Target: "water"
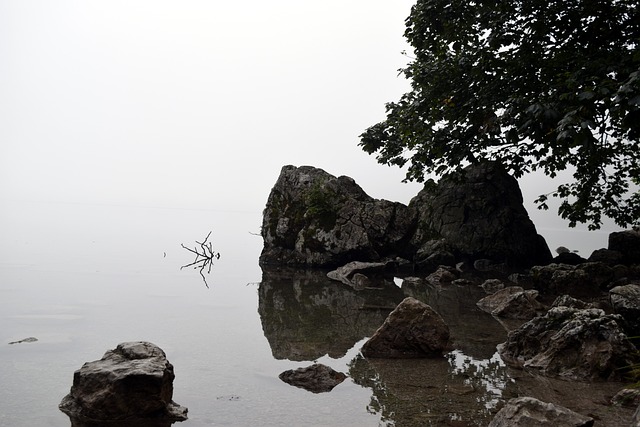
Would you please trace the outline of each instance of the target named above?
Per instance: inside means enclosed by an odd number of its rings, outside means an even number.
[[[505,339],[506,331],[496,320],[474,308],[479,290],[470,288],[419,288],[390,286],[383,290],[356,292],[336,282],[329,282],[322,273],[261,270],[257,263],[263,240],[258,235],[261,212],[198,210],[103,205],[14,202],[7,202],[1,210],[0,273],[0,426],[70,426],[68,418],[56,408],[70,388],[74,371],[123,341],[146,340],[161,346],[175,368],[174,401],[189,408],[189,420],[181,426],[351,426],[486,425],[506,399],[526,393],[595,414],[611,426],[630,416],[630,410],[609,410],[603,403],[621,384],[585,386],[544,379],[506,368],[495,352],[495,345]],[[367,360],[358,355],[362,343],[382,322],[391,308],[409,294],[430,303],[450,325],[454,350],[442,358],[409,361]],[[314,394],[279,381],[278,374],[286,370],[309,365],[316,360],[350,376],[330,393]],[[214,250],[222,254],[207,277],[208,290],[196,269],[179,270],[194,258],[179,245],[192,246],[210,232]],[[7,344],[31,336],[39,340],[31,343]]]

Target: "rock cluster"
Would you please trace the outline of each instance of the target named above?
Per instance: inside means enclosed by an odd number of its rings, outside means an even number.
[[[59,408],[69,416],[75,424],[80,425],[88,423],[113,423],[113,425],[168,425],[174,421],[182,421],[187,419],[187,409],[173,402],[173,391],[174,369],[161,348],[149,342],[126,342],[118,345],[115,349],[107,351],[100,360],[86,363],[74,373],[73,384],[69,394],[63,398]]]
[[[577,413],[566,408],[539,400],[531,397],[520,397],[509,400],[505,406],[499,411],[489,425],[489,427],[534,427],[538,426],[571,427],[589,427],[594,425],[594,419]]]

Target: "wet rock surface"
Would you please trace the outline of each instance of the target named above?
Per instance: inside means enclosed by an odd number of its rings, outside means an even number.
[[[525,290],[521,287],[513,286],[499,290],[491,295],[483,298],[477,302],[477,306],[484,311],[494,316],[515,319],[524,319],[528,320],[545,311],[545,307],[537,300],[538,292],[534,290]]]
[[[449,329],[440,315],[433,310],[430,306],[408,296],[389,315],[382,325],[364,345],[361,350],[363,356],[374,358],[416,358],[442,355],[447,346],[450,334]]]
[[[174,369],[167,359],[164,351],[152,343],[140,341],[120,343],[114,350],[108,350],[100,360],[86,363],[74,373],[73,384],[69,394],[65,396],[58,407],[71,418],[74,425],[92,425],[92,423],[102,423],[106,425],[162,425],[187,419],[187,409],[173,402],[173,391]]]
[[[316,363],[310,366],[282,372],[278,377],[283,381],[289,384],[306,390],[315,393],[320,393],[329,392],[346,379],[346,375],[342,372],[338,372],[331,368],[325,365]]]
[[[549,403],[543,402],[537,399],[529,397],[521,397],[509,400],[505,406],[497,413],[495,418],[489,423],[489,427],[534,427],[538,426],[571,427],[589,427],[594,425],[594,419],[590,417],[582,415],[566,408]]]
[[[609,380],[622,379],[626,368],[633,364],[636,351],[619,325],[621,317],[617,315],[607,315],[601,309],[579,309],[563,306],[558,306],[550,309],[545,315],[534,318],[509,334],[506,342],[499,345],[498,350],[503,360],[510,365],[536,371],[544,375],[558,377],[568,380]]]

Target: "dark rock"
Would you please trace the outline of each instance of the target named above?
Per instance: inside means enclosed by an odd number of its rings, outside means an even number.
[[[430,180],[418,195],[411,200],[409,206],[417,210],[419,217],[418,229],[414,238],[416,244],[436,239],[444,239],[447,243],[448,249],[458,259],[488,259],[497,264],[505,263],[511,266],[524,268],[534,265],[541,265],[549,263],[552,257],[546,242],[538,234],[523,205],[523,200],[517,181],[496,164],[471,165],[458,173],[442,178],[438,184]]]
[[[625,330],[630,337],[636,337],[640,336],[640,284],[629,284],[615,287],[609,291],[610,301],[615,313],[620,315],[624,318],[623,325]]]
[[[381,326],[370,339],[365,342],[361,350],[363,356],[373,358],[417,358],[441,355],[446,348],[449,338],[449,329],[441,317],[430,306],[410,297],[403,300],[389,315]]]
[[[536,300],[538,292],[534,290],[525,290],[520,287],[514,286],[502,289],[478,301],[477,306],[484,311],[494,316],[515,319],[530,319],[536,316],[539,312],[543,312],[545,308],[541,303]]]
[[[488,294],[492,294],[505,288],[504,284],[501,280],[497,279],[487,279],[479,286]]]
[[[168,361],[164,352],[154,344],[146,342],[126,342],[118,345],[116,349],[107,351],[101,360],[86,363],[74,373],[74,378],[70,393],[64,397],[59,406],[77,425],[96,422],[111,422],[121,426],[125,421],[140,425],[150,422],[163,422],[182,421],[187,419],[187,409],[178,405],[172,400],[173,392],[174,368]]]
[[[567,408],[549,403],[543,402],[537,399],[530,397],[520,397],[509,400],[505,406],[497,413],[494,419],[490,422],[489,427],[534,427],[538,426],[569,427],[588,427],[594,425],[594,419],[577,413]]]
[[[636,264],[640,264],[640,231],[636,230],[625,230],[625,231],[610,233],[608,241],[608,250],[617,251],[622,254],[622,262],[627,265]]]
[[[347,264],[327,273],[327,277],[333,280],[339,281],[357,290],[361,290],[371,286],[371,277],[384,275],[385,271],[389,276],[389,272],[393,270],[393,263],[379,263],[354,261]]]
[[[593,304],[584,302],[584,301],[574,298],[568,295],[563,295],[556,298],[552,304],[552,307],[556,307],[563,306],[578,309],[583,309],[596,308]]]
[[[539,290],[541,293],[555,295],[569,294],[573,296],[583,297],[598,295],[604,289],[614,280],[615,276],[613,268],[602,263],[586,263],[578,265],[558,264],[551,264],[544,266],[535,266],[531,268],[531,274],[535,288]]]
[[[623,261],[623,257],[621,252],[616,251],[603,248],[594,251],[588,258],[588,262],[601,262],[610,266],[613,266],[619,264]]]
[[[505,267],[522,268],[550,262],[551,255],[543,238],[538,235],[524,207],[517,181],[495,165],[466,167],[462,172],[442,179],[439,184],[429,183],[408,205],[370,198],[351,178],[343,176],[337,178],[320,169],[307,166],[285,166],[271,192],[263,215],[262,232],[264,247],[260,257],[260,265],[283,265],[317,267],[334,267],[356,260],[367,262],[379,262],[398,257],[414,261],[418,268],[426,272],[434,271],[439,265],[454,266],[458,260],[473,261],[481,258],[489,260],[492,267],[503,271]]]
[[[476,285],[477,283],[471,280],[467,279],[459,278],[461,279],[456,279],[452,281],[451,282],[452,285],[459,286],[469,286]]]
[[[330,267],[342,265],[354,260],[374,262],[399,256],[412,260],[415,250],[409,243],[415,231],[416,221],[415,211],[400,203],[374,199],[366,194],[350,177],[342,176],[337,178],[320,169],[308,166],[284,166],[278,179],[269,196],[263,217],[262,232],[264,247],[260,257],[260,265],[289,265],[317,267],[325,266]]]
[[[325,365],[316,363],[310,366],[293,370],[288,370],[283,372],[278,376],[281,380],[289,384],[306,390],[315,393],[330,392],[336,386],[344,381],[346,377],[344,373],[336,371]]]
[[[636,351],[635,347],[630,343],[619,325],[622,318],[618,315],[605,315],[604,311],[599,309],[587,309],[581,310],[564,306],[552,307],[544,316],[539,316],[527,322],[517,329],[509,333],[507,341],[498,346],[498,351],[503,360],[509,365],[534,370],[544,375],[572,380],[605,380],[620,379],[625,375],[625,370],[634,363]]]
[[[435,285],[440,284],[449,284],[458,278],[458,276],[453,268],[448,268],[444,266],[440,266],[436,271],[427,276],[426,280],[427,282]]]
[[[551,260],[551,262],[556,264],[579,265],[584,263],[588,261],[576,253],[568,252],[562,252],[564,253],[559,253],[556,257]]]

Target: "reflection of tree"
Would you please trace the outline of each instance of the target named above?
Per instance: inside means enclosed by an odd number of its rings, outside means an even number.
[[[505,387],[508,381],[505,367],[497,356],[489,360],[476,360],[459,352],[452,352],[445,358],[421,359],[366,359],[360,356],[351,361],[349,365],[349,374],[357,384],[372,389],[372,397],[367,409],[371,412],[380,414],[383,424],[401,427],[454,425],[477,426],[486,426],[494,414],[501,399],[501,389]]]
[[[343,284],[329,280],[325,272],[313,270],[272,270],[263,268],[263,279],[259,288],[259,311],[265,336],[269,342],[275,358],[301,361],[314,360],[327,354],[335,358],[341,357],[357,342],[370,335],[382,324],[389,313],[404,297],[400,289],[391,283],[380,289],[369,289],[357,291]]]

